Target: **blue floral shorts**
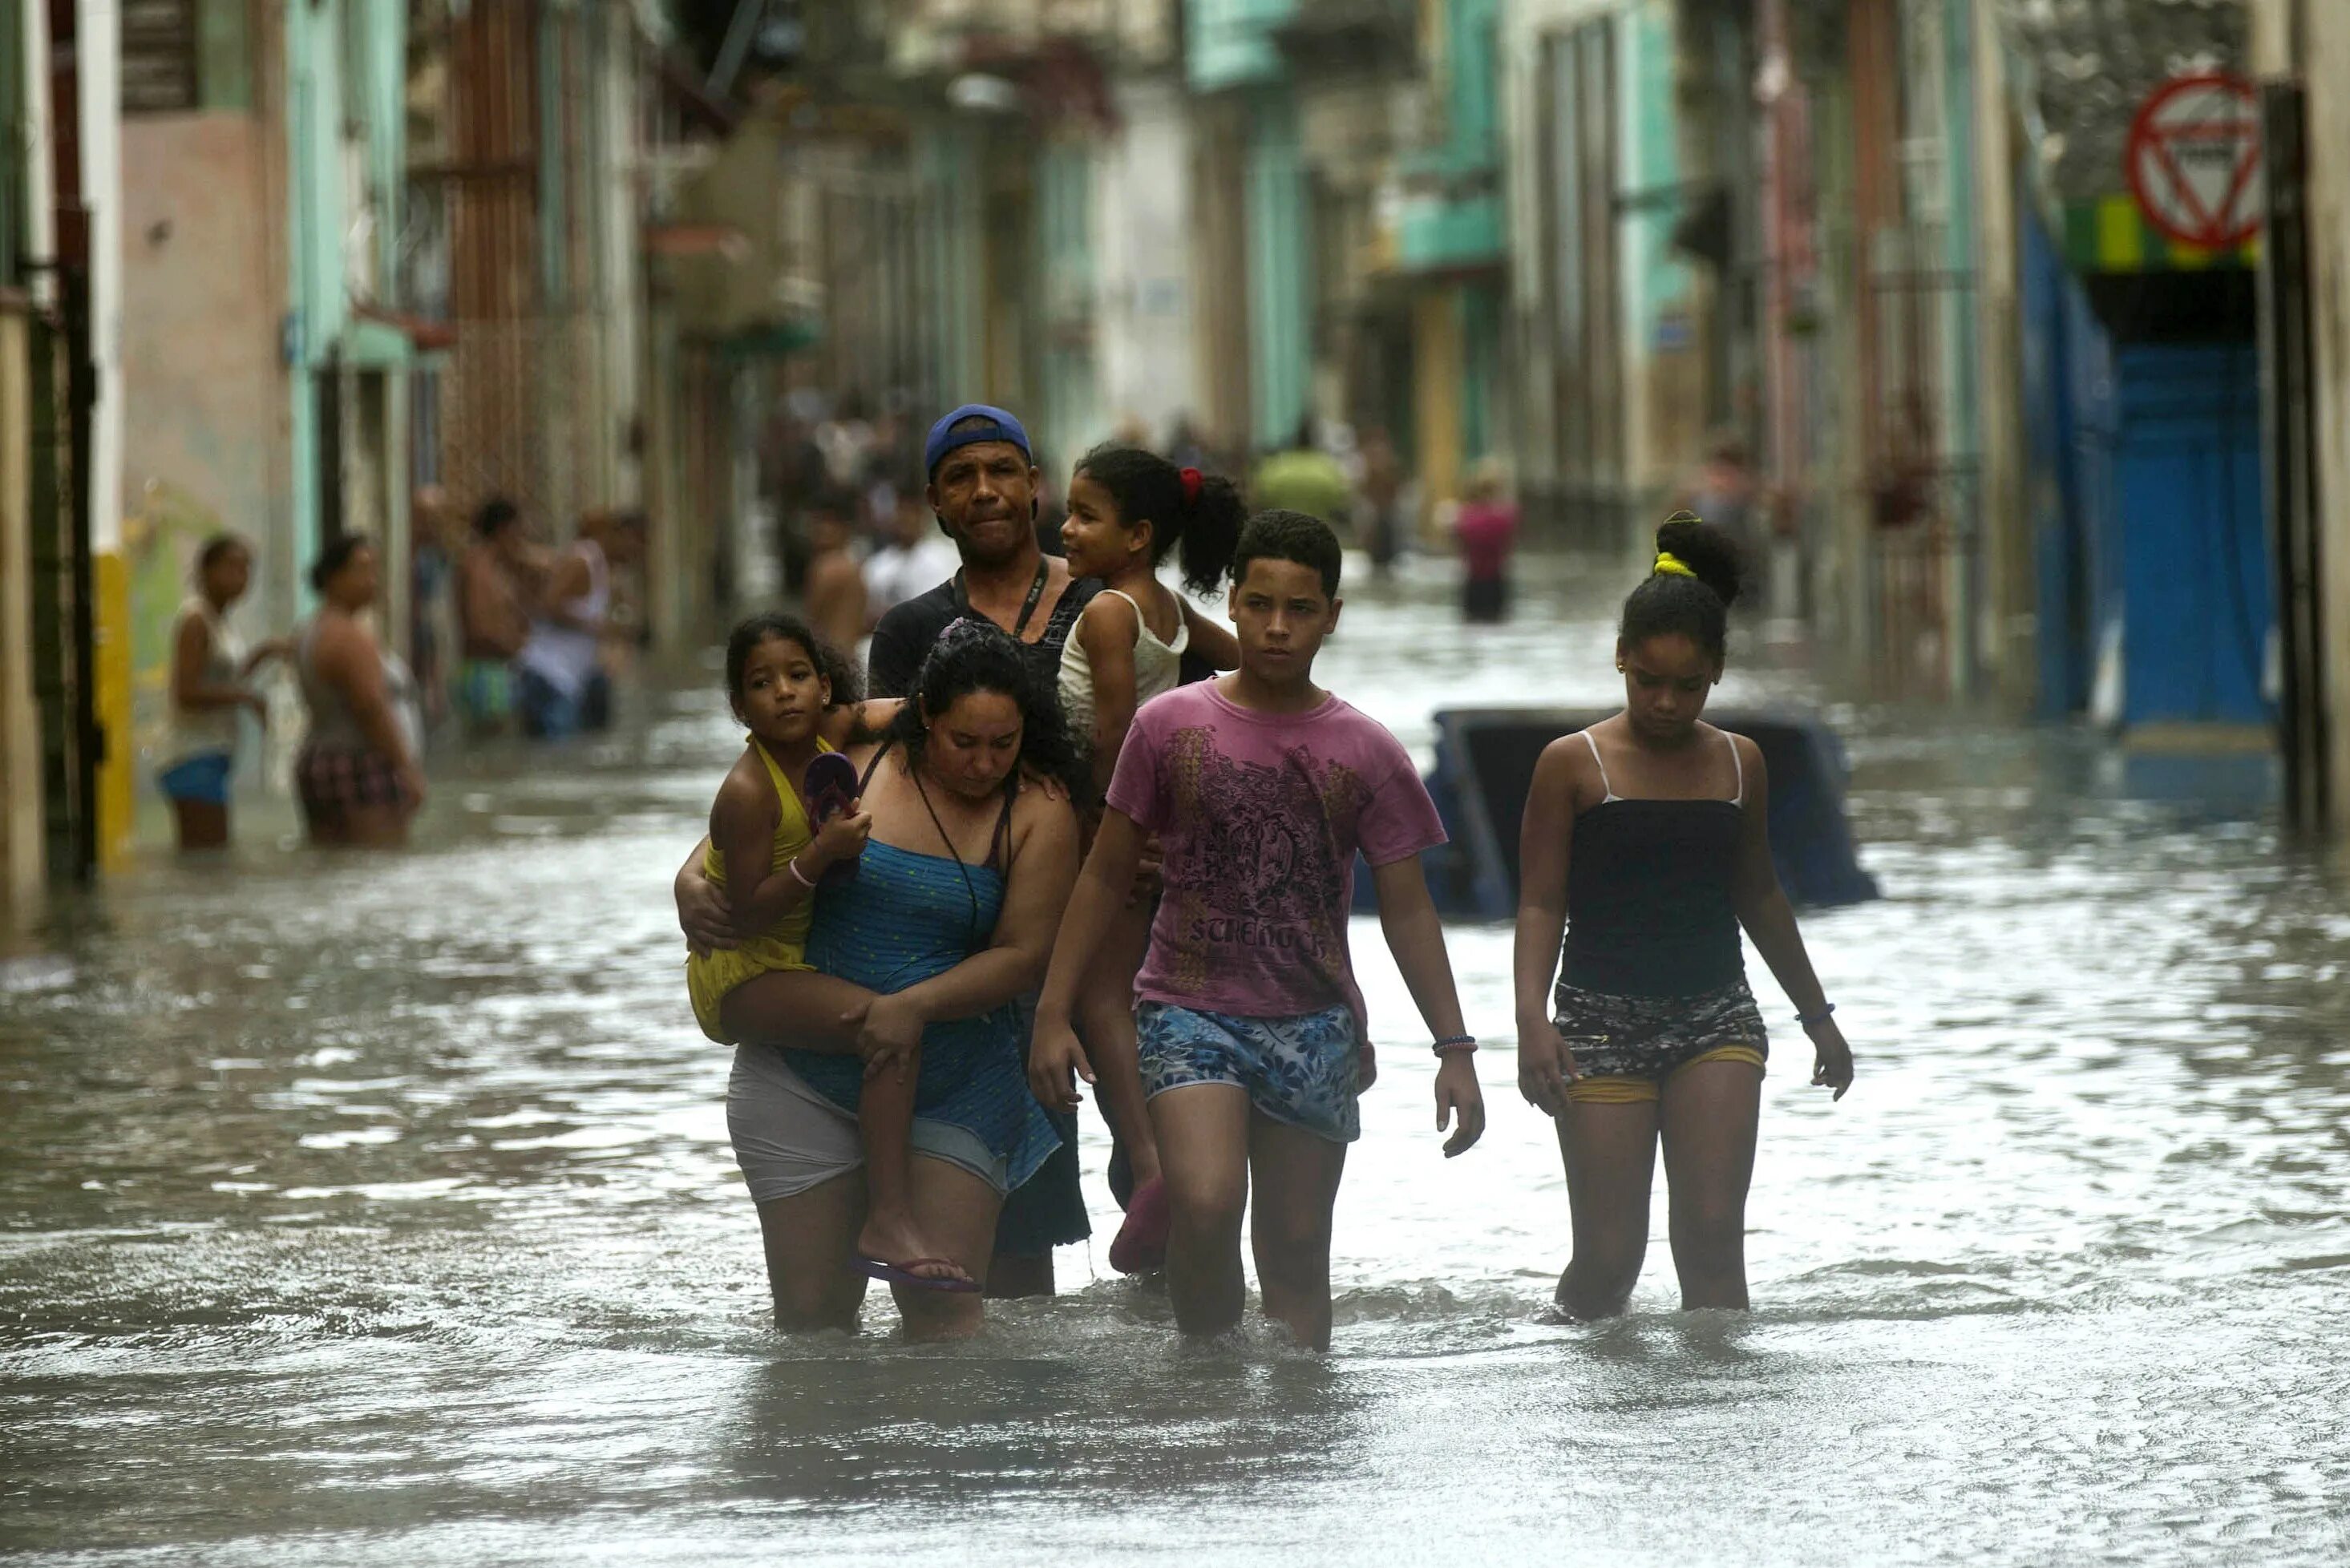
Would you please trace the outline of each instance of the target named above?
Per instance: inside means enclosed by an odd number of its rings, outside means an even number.
[[[1147,1098],[1188,1085],[1216,1083],[1242,1087],[1263,1115],[1335,1142],[1348,1143],[1359,1138],[1357,1032],[1352,1012],[1343,1004],[1308,1014],[1285,1017],[1245,1017],[1198,1011],[1146,1000],[1138,1008],[1139,1064]]]

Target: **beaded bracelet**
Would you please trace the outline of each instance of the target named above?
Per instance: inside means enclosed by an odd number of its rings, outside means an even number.
[[[1435,1042],[1432,1046],[1433,1053],[1440,1057],[1454,1053],[1474,1053],[1478,1047],[1478,1042],[1473,1035],[1463,1034],[1442,1038]]]
[[[1818,1012],[1807,1015],[1798,1012],[1797,1019],[1799,1025],[1807,1029],[1816,1024],[1826,1022],[1836,1011],[1835,1003],[1829,1002]]]

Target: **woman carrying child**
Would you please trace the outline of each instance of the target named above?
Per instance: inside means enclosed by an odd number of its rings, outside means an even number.
[[[758,1209],[779,1327],[853,1327],[868,1278],[892,1284],[911,1334],[928,1338],[974,1331],[1001,1200],[1032,1175],[1059,1141],[1024,1084],[1020,1043],[1006,1004],[1037,982],[1076,867],[1076,822],[1068,804],[1019,784],[1022,766],[1081,785],[1079,767],[1051,693],[1040,691],[1007,637],[975,621],[950,628],[878,742],[850,733],[856,719],[879,720],[883,704],[852,710],[853,671],[802,624],[764,616],[739,628],[728,652],[733,697],[754,738],[713,809],[712,843],[739,937],[736,948],[696,954],[689,982],[705,1031],[738,1044],[727,1105],[735,1153]],[[793,778],[838,742],[858,780],[842,815],[816,826]]]
[[[1707,697],[1724,671],[1727,613],[1740,590],[1739,552],[1727,536],[1684,512],[1659,528],[1654,569],[1625,603],[1616,656],[1627,697],[1624,712],[1550,743],[1539,761],[1523,815],[1514,964],[1521,1093],[1556,1121],[1570,1199],[1574,1253],[1555,1292],[1559,1305],[1579,1319],[1621,1313],[1637,1282],[1646,1251],[1654,1156],[1661,1141],[1669,1187],[1670,1240],[1685,1308],[1747,1308],[1742,1235],[1768,1042],[1744,973],[1741,927],[1794,1003],[1815,1050],[1812,1082],[1842,1096],[1853,1079],[1853,1059],[1813,969],[1773,863],[1767,832],[1768,779],[1756,744],[1701,722]]]

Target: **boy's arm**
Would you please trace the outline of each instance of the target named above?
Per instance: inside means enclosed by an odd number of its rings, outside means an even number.
[[[1070,1022],[1078,985],[1091,970],[1103,938],[1128,898],[1145,836],[1133,819],[1118,809],[1107,809],[1059,926],[1035,1019],[1029,1066],[1030,1084],[1039,1101],[1048,1107],[1072,1112],[1080,1102],[1074,1085],[1076,1076],[1093,1084],[1094,1077]]]
[[[1434,1040],[1458,1037],[1466,1033],[1440,919],[1426,885],[1419,857],[1417,854],[1371,868],[1383,933],[1393,957]],[[1442,1132],[1458,1111],[1458,1127],[1443,1147],[1448,1158],[1471,1147],[1484,1131],[1485,1111],[1471,1051],[1464,1049],[1443,1053],[1436,1082],[1437,1127]]]

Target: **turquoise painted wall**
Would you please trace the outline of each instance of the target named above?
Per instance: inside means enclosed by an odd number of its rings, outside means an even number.
[[[984,243],[980,213],[981,168],[978,140],[952,121],[926,126],[918,146],[917,160],[924,188],[935,193],[924,235],[925,265],[931,282],[940,407],[918,416],[927,421],[962,401],[978,397],[983,388],[983,306]]]
[[[1252,104],[1244,182],[1249,300],[1253,437],[1258,447],[1284,446],[1308,409],[1311,344],[1311,237],[1308,228],[1309,203],[1294,100],[1286,95],[1266,94]]]
[[[1095,371],[1096,267],[1092,246],[1094,161],[1090,141],[1052,139],[1038,147],[1035,173],[1036,212],[1043,301],[1040,364],[1043,429],[1036,432],[1056,483],[1062,483],[1082,450],[1109,431],[1107,411],[1101,407]]]
[[[1295,13],[1299,0],[1191,0],[1185,9],[1187,68],[1191,88],[1201,92],[1278,81],[1284,73],[1282,59],[1271,31]]]
[[[292,513],[296,560],[305,564],[314,556],[324,532],[318,468],[322,437],[318,425],[317,371],[340,356],[379,364],[405,361],[406,340],[387,330],[360,328],[350,315],[348,244],[370,245],[379,289],[389,289],[400,224],[405,161],[406,7],[399,0],[290,0],[283,12],[286,72],[288,310],[286,344],[295,373],[289,379]],[[349,191],[344,157],[346,126],[356,126],[364,144],[359,163],[365,189]],[[356,231],[350,214],[363,201],[374,221]],[[306,611],[313,595],[304,576],[296,590]]]
[[[21,144],[12,130],[0,133],[0,286],[21,286],[19,269],[26,245],[27,187]],[[0,126],[13,128],[20,122],[25,76],[22,57],[24,0],[0,0]]]
[[[1619,130],[1623,189],[1634,192],[1659,191],[1676,185],[1682,178],[1678,149],[1675,101],[1673,17],[1669,5],[1638,0],[1618,28]],[[1691,273],[1669,243],[1680,210],[1673,204],[1658,202],[1627,213],[1623,223],[1625,317],[1638,357],[1644,358],[1659,348],[1659,326],[1690,305]]]

